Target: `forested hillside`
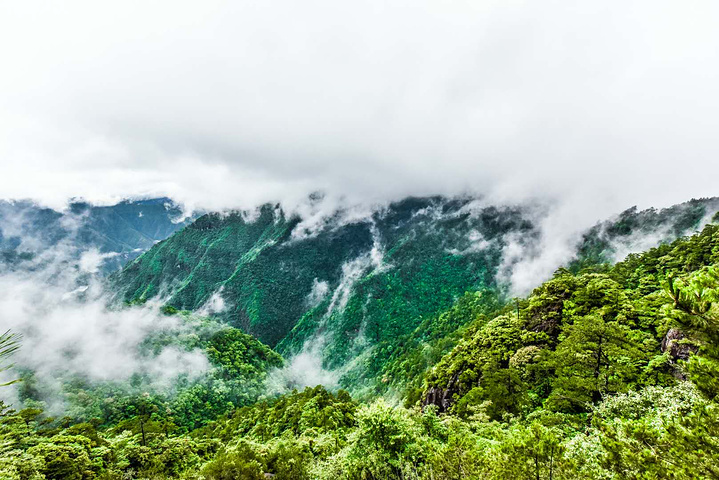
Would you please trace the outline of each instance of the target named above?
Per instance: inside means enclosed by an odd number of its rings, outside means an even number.
[[[112,278],[112,289],[119,291],[124,302],[139,303],[158,298],[175,309],[211,311],[217,318],[253,335],[289,358],[311,344],[327,368],[342,370],[341,384],[356,393],[363,387],[376,392],[393,388],[396,375],[407,381],[406,374],[416,374],[447,351],[459,329],[474,319],[478,312],[490,314],[507,300],[506,270],[512,269],[511,251],[538,249],[541,234],[538,213],[529,208],[488,206],[471,199],[411,198],[376,210],[370,215],[350,220],[340,211],[309,230],[303,218],[285,214],[279,207],[266,205],[254,213],[208,214],[145,253]],[[719,210],[718,199],[695,200],[660,211],[631,209],[590,229],[576,247],[577,255],[571,269],[613,261],[619,252],[638,251],[692,232]]]
[[[0,469],[7,478],[149,478],[406,479],[508,479],[696,479],[719,478],[719,270],[719,218],[698,233],[628,257],[617,265],[597,264],[576,270],[561,269],[528,296],[511,302],[484,301],[485,292],[467,293],[432,322],[425,338],[415,331],[384,372],[383,382],[395,387],[382,398],[359,402],[343,389],[332,393],[321,386],[253,402],[228,401],[237,407],[218,416],[210,409],[203,420],[196,417],[201,406],[227,401],[222,387],[208,387],[203,402],[184,409],[176,403],[161,403],[148,394],[126,399],[117,418],[88,410],[63,419],[46,418],[38,407],[19,411],[3,410],[0,426]],[[252,378],[282,360],[240,332],[207,337],[191,335],[183,342],[200,341],[216,367],[214,378]],[[417,348],[427,353],[422,362],[416,362]],[[187,321],[208,322],[183,313]],[[165,308],[166,315],[179,315],[171,308]]]
[[[719,2],[399,1],[76,1],[0,1],[0,480],[719,480],[719,27]]]
[[[501,252],[512,236],[520,236],[529,243],[538,234],[527,213],[515,208],[486,207],[476,211],[468,209],[471,200],[407,199],[384,209],[363,220],[347,223],[339,216],[329,219],[319,232],[304,233],[300,217],[287,218],[281,210],[266,205],[251,219],[240,214],[204,216],[178,234],[159,244],[127,267],[113,279],[113,287],[125,292],[125,301],[140,302],[159,296],[176,309],[200,310],[215,296],[220,296],[224,308],[214,312],[217,317],[249,333],[288,356],[300,351],[307,340],[321,338],[328,367],[336,367],[371,347],[377,347],[372,356],[379,365],[368,365],[375,372],[390,353],[398,338],[410,334],[426,317],[435,315],[448,307],[467,290],[488,289],[498,291],[496,273],[502,260]]]

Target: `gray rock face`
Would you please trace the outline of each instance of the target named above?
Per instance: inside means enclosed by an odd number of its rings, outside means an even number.
[[[662,352],[667,352],[670,357],[671,363],[673,367],[673,373],[676,378],[682,380],[686,380],[687,376],[685,372],[677,362],[681,360],[685,361],[689,359],[690,355],[694,353],[698,350],[698,346],[685,336],[686,335],[678,329],[672,328],[667,333],[662,341],[660,348]]]
[[[458,376],[456,375],[449,380],[446,390],[438,387],[432,387],[428,389],[422,403],[423,407],[430,405],[436,405],[438,408],[440,413],[445,412],[453,405],[454,395],[459,393],[459,389],[457,385]]]
[[[681,360],[688,360],[690,355],[697,351],[697,346],[689,341],[682,331],[672,328],[667,333],[661,343],[661,352],[668,352],[674,361]]]

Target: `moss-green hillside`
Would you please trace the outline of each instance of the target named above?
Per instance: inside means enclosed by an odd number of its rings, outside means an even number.
[[[257,402],[227,399],[227,391],[219,382],[200,392],[189,391],[192,401],[164,404],[152,395],[141,395],[120,403],[99,403],[117,415],[106,420],[83,417],[52,419],[36,408],[14,412],[0,405],[0,470],[7,479],[101,478],[210,479],[416,479],[420,480],[479,479],[696,479],[719,478],[719,235],[719,225],[712,224],[697,234],[632,256],[614,266],[597,266],[575,273],[562,269],[526,297],[502,306],[484,292],[466,293],[450,308],[407,336],[383,369],[389,387],[386,397],[359,402],[342,390],[333,393],[320,386]],[[179,339],[154,338],[149,344],[201,342],[216,367],[215,378],[257,378],[270,364],[279,365],[277,356],[248,336],[229,328]],[[89,398],[101,399],[104,392],[95,388]],[[235,409],[213,410],[213,405],[234,405]],[[397,392],[406,406],[397,405]],[[194,421],[202,411],[206,418]]]
[[[159,298],[176,309],[199,310],[214,306],[214,316],[253,335],[290,358],[309,342],[320,349],[326,368],[343,368],[343,384],[355,390],[364,386],[381,391],[394,386],[394,377],[412,373],[414,386],[421,382],[421,366],[445,353],[459,329],[481,314],[488,315],[506,302],[504,285],[497,279],[508,245],[537,246],[540,234],[531,211],[521,208],[476,207],[472,199],[410,198],[378,210],[362,219],[348,221],[341,211],[310,232],[301,218],[287,215],[277,206],[265,205],[255,213],[208,214],[151,249],[112,278],[111,285],[127,303]],[[634,239],[652,237],[655,243],[692,231],[718,206],[712,199],[693,201],[661,211],[629,211],[588,231],[578,246],[578,257],[571,268],[601,264]],[[477,291],[485,292],[471,312],[442,316],[458,299]]]

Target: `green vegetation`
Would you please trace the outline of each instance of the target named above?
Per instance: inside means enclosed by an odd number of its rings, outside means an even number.
[[[641,251],[653,246],[652,242],[660,242],[668,243],[677,238],[689,234],[703,226],[701,222],[709,222],[711,214],[719,209],[719,198],[696,199],[661,210],[651,208],[639,212],[635,206],[623,212],[615,218],[598,224],[585,233],[579,246],[577,258],[571,264],[569,268],[575,272],[584,267],[611,262],[624,250],[639,247]]]
[[[505,249],[510,244],[532,245],[539,237],[531,212],[519,208],[471,207],[472,199],[451,200],[438,197],[405,199],[373,214],[369,219],[346,222],[341,212],[309,230],[297,217],[288,218],[277,206],[266,205],[253,214],[207,215],[151,249],[112,278],[112,287],[122,292],[126,302],[142,302],[156,297],[169,298],[167,305],[183,310],[198,310],[219,294],[226,308],[214,313],[221,320],[251,334],[289,358],[301,350],[309,339],[313,344],[319,335],[323,341],[323,360],[327,368],[343,368],[342,386],[363,397],[404,386],[408,380],[417,389],[421,385],[423,372],[453,345],[476,315],[491,316],[507,298],[498,279]],[[694,230],[719,204],[715,199],[702,199],[662,210],[626,211],[616,219],[593,228],[583,238],[571,271],[603,264],[636,237],[667,241]],[[481,290],[484,296],[473,308],[442,316],[462,297]]]
[[[324,353],[341,357],[358,345],[337,335],[360,327],[369,341],[361,370],[349,370],[344,379],[367,386],[368,372],[380,380],[369,388],[332,392],[320,386],[265,399],[261,390],[268,371],[283,364],[279,355],[241,331],[174,309],[188,305],[170,302],[164,311],[194,324],[185,336],[168,338],[159,333],[142,346],[150,350],[166,345],[203,349],[213,366],[207,377],[196,381],[178,379],[172,393],[148,392],[140,377],[134,390],[128,386],[67,384],[75,399],[66,418],[50,418],[32,401],[20,412],[3,407],[0,416],[0,470],[6,479],[120,478],[289,479],[696,479],[719,478],[719,225],[711,224],[698,233],[628,257],[615,265],[592,263],[561,270],[525,298],[508,301],[487,284],[459,293],[448,308],[437,302],[426,314],[394,305],[413,302],[408,285],[430,281],[428,271],[440,275],[438,256],[409,263],[413,276],[395,284],[402,270],[377,268],[356,277],[343,310],[335,311],[329,295],[301,314],[280,344],[287,353],[313,330],[333,325]],[[272,249],[252,250],[260,240],[294,249],[286,222],[268,210],[266,219],[253,222],[204,217],[205,233],[186,230],[146,254],[117,277],[124,282],[132,271],[156,266],[158,275],[189,252],[191,234],[198,243],[211,231],[218,248],[239,230],[257,228],[243,265],[253,265]],[[411,240],[385,250],[384,263],[400,265],[402,247],[419,256],[414,240],[424,235],[415,224]],[[263,320],[266,289],[255,297],[258,319]],[[359,325],[349,323],[356,310],[370,319]],[[404,325],[398,318],[411,310],[418,318]],[[200,285],[189,281],[185,295],[199,291]],[[222,291],[242,291],[229,280]],[[199,246],[206,261],[216,253]],[[300,268],[290,258],[281,268]],[[399,238],[407,238],[400,229],[387,229]],[[341,282],[343,274],[341,261],[334,281]],[[23,378],[22,386],[31,388],[32,378]],[[218,290],[214,284],[205,287],[208,295]],[[372,318],[388,324],[372,327]],[[235,277],[237,265],[227,262]],[[307,276],[310,291],[315,277]]]
[[[698,340],[685,338],[690,322],[699,323],[704,311],[713,300],[710,287],[695,285],[695,290],[702,293],[698,316],[682,320],[680,337],[669,331],[678,323],[677,309],[668,310],[669,290],[678,299],[684,282],[699,282],[691,275],[699,275],[711,284],[709,267],[719,261],[719,227],[710,224],[700,234],[629,257],[603,273],[559,271],[522,302],[516,312],[510,305],[501,315],[486,323],[482,320],[457,346],[434,367],[427,380],[428,395],[434,399],[440,397],[446,401],[439,408],[461,409],[465,402],[500,401],[504,404],[495,414],[548,405],[552,410],[573,413],[585,412],[605,395],[627,392],[645,385],[670,384],[680,372],[677,362],[687,357],[692,348],[688,344]],[[681,295],[675,306],[690,310],[683,302],[697,301]]]
[[[48,379],[26,371],[17,387],[20,401],[33,407],[43,409],[46,401],[64,401],[63,414],[67,422],[90,421],[97,426],[105,428],[119,425],[145,423],[149,419],[174,432],[185,432],[202,426],[237,407],[254,403],[265,391],[265,380],[270,371],[283,365],[283,360],[279,355],[253,337],[233,328],[202,317],[182,312],[177,314],[186,326],[180,333],[160,331],[146,338],[136,355],[145,362],[152,363],[155,354],[168,347],[172,351],[195,351],[206,356],[210,364],[208,369],[191,378],[185,373],[174,375],[170,372],[154,372],[152,368],[133,374],[128,381],[95,381],[70,373],[63,374],[53,379],[60,382],[61,391],[48,390]]]
[[[288,218],[277,208],[265,205],[251,220],[238,213],[227,216],[206,215],[141,256],[113,278],[113,286],[125,292],[125,301],[141,302],[162,294],[172,294],[167,304],[178,309],[195,310],[201,307],[216,293],[221,293],[227,308],[216,314],[219,318],[255,336],[286,356],[301,350],[305,342],[319,332],[330,337],[323,355],[328,367],[338,367],[369,347],[374,347],[372,357],[349,373],[342,382],[355,388],[365,382],[371,384],[403,342],[413,342],[412,337],[420,326],[426,327],[428,318],[436,318],[466,292],[483,289],[495,292],[499,289],[495,277],[508,236],[520,234],[529,239],[537,234],[521,209],[488,207],[473,213],[466,209],[471,200],[453,201],[432,198],[405,200],[373,215],[370,219],[346,224],[340,217],[328,219],[320,232],[300,239],[293,237],[304,229],[298,218]],[[473,249],[480,242],[484,247]]]
[[[12,367],[12,364],[8,365],[4,364],[3,362],[10,357],[19,347],[19,343],[20,337],[16,334],[12,333],[9,330],[0,335],[0,374]],[[0,386],[6,386],[16,382],[18,380],[10,380],[0,384]]]

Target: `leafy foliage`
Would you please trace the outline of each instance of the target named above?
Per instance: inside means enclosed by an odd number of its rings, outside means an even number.
[[[183,431],[199,427],[236,407],[253,403],[265,392],[265,381],[270,371],[282,367],[284,362],[281,356],[251,336],[209,319],[184,312],[176,313],[185,326],[185,333],[178,335],[168,335],[161,330],[147,338],[141,346],[140,358],[153,358],[145,354],[168,346],[182,350],[204,352],[210,362],[209,371],[192,378],[182,375],[167,380],[169,385],[155,384],[155,376],[135,373],[128,382],[114,381],[97,382],[69,374],[59,378],[65,403],[64,414],[76,421],[95,419],[102,426],[118,425],[139,432],[142,427]],[[42,405],[46,397],[41,382],[37,382],[30,371],[24,377],[18,388],[20,400],[28,405]]]
[[[319,333],[330,338],[323,353],[329,367],[342,365],[368,347],[374,347],[373,355],[346,376],[344,384],[354,388],[380,375],[391,357],[399,357],[397,350],[406,342],[418,343],[418,333],[469,290],[488,289],[487,300],[499,290],[495,277],[501,261],[501,252],[512,234],[520,234],[529,239],[537,234],[521,209],[488,207],[477,211],[469,209],[470,200],[408,199],[377,212],[366,220],[346,223],[341,217],[328,219],[317,231],[306,232],[299,218],[287,218],[281,210],[266,204],[251,219],[239,213],[224,216],[208,214],[138,258],[113,279],[115,286],[125,292],[125,301],[140,302],[169,292],[169,306],[191,310],[202,308],[215,293],[224,298],[226,309],[216,314],[221,319],[253,335],[284,354],[290,355]],[[461,325],[453,324],[451,329],[438,325],[434,331],[448,333]]]
[[[617,265],[560,271],[525,298],[506,303],[491,289],[462,293],[450,308],[441,311],[439,303],[411,322],[372,316],[374,307],[365,306],[367,317],[387,320],[387,327],[363,325],[374,337],[364,369],[382,380],[363,403],[342,389],[334,393],[320,386],[274,398],[262,398],[263,382],[269,370],[282,365],[282,358],[249,335],[207,319],[198,319],[171,306],[165,312],[198,322],[196,328],[181,338],[152,337],[143,348],[151,349],[170,344],[204,350],[214,366],[208,377],[199,383],[178,379],[172,396],[142,390],[142,378],[134,391],[117,385],[86,385],[77,379],[66,387],[73,393],[69,418],[50,418],[35,404],[18,412],[0,404],[0,473],[7,479],[79,478],[354,479],[681,479],[719,478],[719,271],[719,225],[708,225],[701,233],[631,256]],[[394,309],[412,282],[394,284],[381,270],[358,276],[353,288],[365,302],[369,296],[398,316],[407,311]],[[325,298],[302,315],[295,328],[328,322],[349,328],[351,317],[332,317],[331,299]],[[261,233],[284,231],[283,222],[270,215]],[[349,294],[343,315],[364,308]],[[222,220],[209,217],[208,229],[229,227]],[[381,297],[371,285],[398,287]],[[337,341],[330,348],[353,348],[352,340]],[[267,290],[255,297],[259,317]],[[364,374],[351,372],[344,378],[361,382]],[[31,391],[31,375],[21,385]],[[291,352],[293,340],[283,345]]]
[[[4,333],[0,334],[0,374],[12,367],[12,364],[3,364],[3,362],[11,356],[19,347],[20,336],[8,330]],[[0,386],[6,386],[16,382],[18,380],[11,380],[4,383],[1,383]]]

